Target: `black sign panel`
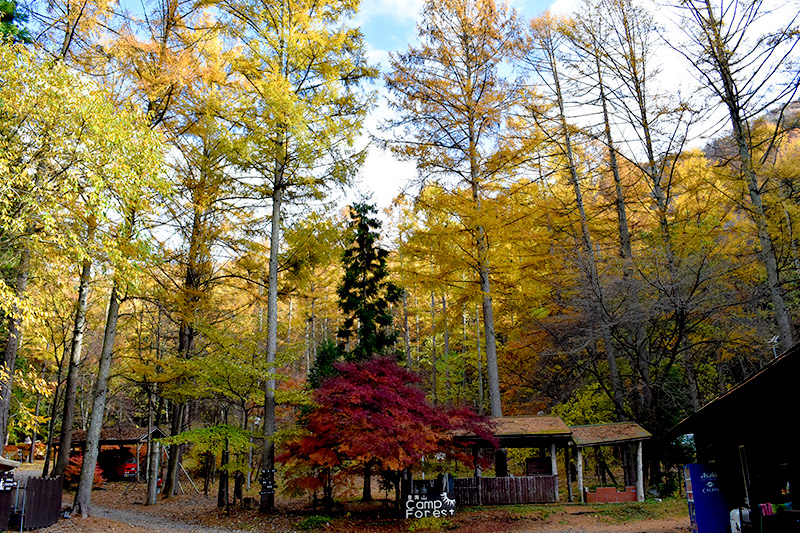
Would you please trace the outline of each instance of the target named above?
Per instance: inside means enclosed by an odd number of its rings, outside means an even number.
[[[412,490],[406,496],[402,515],[407,519],[415,519],[427,517],[446,517],[455,515],[455,498],[452,475],[445,476],[440,475],[436,480],[414,480],[411,484]]]

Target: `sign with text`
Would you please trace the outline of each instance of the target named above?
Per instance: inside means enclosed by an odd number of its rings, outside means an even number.
[[[455,515],[455,499],[450,499],[445,491],[439,494],[409,495],[405,503],[405,518],[442,517]]]
[[[729,517],[728,507],[724,496],[720,489],[717,473],[706,465],[700,464],[690,464],[684,466],[684,479],[692,531],[696,533],[728,533]]]
[[[411,493],[407,494],[403,511],[406,519],[415,519],[427,517],[446,517],[455,515],[455,498],[452,481],[452,476],[448,474],[447,476],[441,476],[436,480],[413,480]]]

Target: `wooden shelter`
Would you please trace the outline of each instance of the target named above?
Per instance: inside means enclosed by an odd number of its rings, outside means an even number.
[[[167,435],[163,430],[157,427],[153,427],[149,429],[133,426],[114,426],[101,429],[99,443],[101,446],[108,445],[113,445],[130,446],[148,443],[148,436],[152,439],[157,439],[166,437]],[[77,430],[72,432],[72,449],[81,449],[85,447],[87,431]]]
[[[494,427],[494,435],[500,445],[496,450],[492,443],[472,435],[458,437],[469,442],[476,457],[490,449],[495,451],[495,478],[484,478],[476,460],[475,474],[473,478],[455,478],[456,497],[460,505],[545,503],[558,501],[557,448],[569,446],[571,442],[571,433],[569,427],[558,416],[514,416],[492,418],[491,422]],[[509,448],[538,448],[549,453],[549,465],[541,461],[533,461],[527,469],[527,476],[509,477],[504,450]]]
[[[799,403],[796,395],[797,379],[800,374],[800,345],[796,345],[788,351],[768,363],[756,374],[679,423],[668,434],[668,438],[674,439],[689,434],[693,434],[698,463],[703,463],[717,474],[720,488],[730,509],[748,507],[752,515],[758,512],[761,504],[781,504],[792,502],[797,506],[800,483],[800,451],[792,428],[791,417]],[[764,517],[763,531],[800,531],[800,511],[790,511]],[[790,521],[772,526],[771,522]]]
[[[582,503],[585,498],[583,467],[583,449],[592,448],[603,446],[628,445],[636,444],[636,501],[644,501],[644,488],[642,446],[643,441],[653,437],[650,433],[636,423],[630,422],[613,423],[578,426],[570,426],[573,440],[577,448],[577,456],[576,461],[578,485]]]
[[[149,429],[131,425],[117,425],[101,428],[99,447],[108,446],[135,447],[134,455],[137,459],[137,479],[141,478],[140,466],[138,459],[142,457],[142,449],[144,448],[149,461],[149,446],[153,439],[159,439],[167,437],[167,433],[160,428],[155,426]],[[72,450],[85,449],[87,432],[82,430],[73,431],[73,436],[71,446]],[[58,440],[54,444],[54,448],[59,448],[60,444]]]
[[[495,478],[485,478],[477,465],[474,478],[457,478],[455,482],[457,501],[463,505],[537,503],[555,502],[559,500],[559,488],[557,454],[558,448],[565,449],[567,458],[571,449],[577,449],[578,483],[583,500],[582,450],[587,447],[630,444],[638,444],[638,494],[643,496],[641,442],[651,437],[650,433],[634,423],[619,423],[569,427],[558,416],[511,416],[491,419],[498,445],[497,449],[489,442],[474,435],[461,435],[456,439],[465,441],[471,446],[476,457],[488,449],[495,451]],[[543,451],[541,456],[529,458],[526,462],[526,476],[508,476],[504,450],[509,448],[537,448]],[[572,486],[568,478],[568,487],[571,501],[572,495]],[[544,457],[546,451],[549,457]]]

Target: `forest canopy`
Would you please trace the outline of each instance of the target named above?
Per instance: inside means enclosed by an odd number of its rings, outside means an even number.
[[[632,420],[658,436],[795,343],[800,296],[800,123],[797,9],[781,18],[762,0],[685,1],[660,5],[629,0],[585,0],[568,15],[523,16],[501,0],[427,0],[419,13],[416,41],[389,53],[383,65],[374,64],[358,21],[359,0],[158,2],[134,8],[126,2],[0,1],[0,346],[4,347],[0,429],[10,444],[25,438],[68,444],[76,427],[97,440],[101,426],[164,426],[171,435],[164,494],[174,495],[179,457],[222,456],[238,490],[258,476],[263,512],[274,506],[275,452],[287,463],[308,464],[298,432],[312,431],[324,393],[348,378],[332,371],[334,360],[400,362],[411,386],[435,406],[499,415],[557,413],[573,424]],[[366,194],[352,202],[365,159],[379,147],[417,167],[404,192],[377,213]],[[420,450],[428,451],[448,424],[437,419]],[[62,473],[69,457],[48,455],[45,470]],[[87,474],[75,505],[87,505],[92,476]],[[97,449],[83,458],[85,471],[93,473]],[[199,435],[213,435],[213,445],[195,446]],[[380,131],[366,132],[368,117],[381,123]]]

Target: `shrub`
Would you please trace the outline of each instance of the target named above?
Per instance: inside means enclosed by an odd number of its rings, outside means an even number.
[[[83,460],[83,454],[79,455],[75,455],[71,457],[68,465],[65,469],[64,476],[64,482],[65,486],[77,486],[80,476]],[[106,480],[100,467],[96,464],[95,468],[93,482],[93,487],[97,488],[105,484]]]
[[[313,515],[308,517],[298,524],[298,528],[304,531],[308,531],[320,528],[325,527],[330,523],[331,519],[326,516],[317,515]]]
[[[442,517],[434,517],[431,516],[413,520],[408,527],[409,531],[415,532],[416,531],[442,531],[455,529],[459,528],[457,524],[446,518]]]

